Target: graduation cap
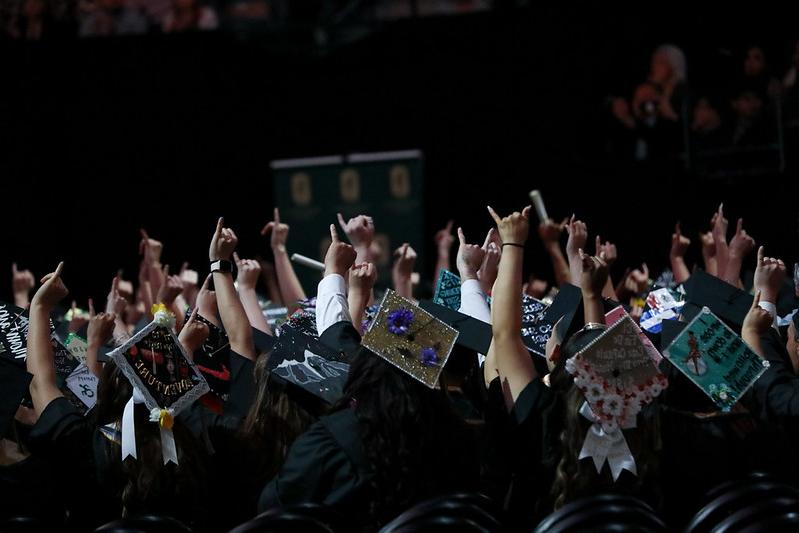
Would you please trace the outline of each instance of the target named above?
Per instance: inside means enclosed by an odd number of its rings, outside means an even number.
[[[636,417],[643,407],[657,397],[667,385],[667,380],[658,370],[640,337],[640,331],[629,316],[624,316],[566,362],[566,369],[574,378],[574,384],[584,393],[585,401],[579,413],[592,423],[592,427],[588,429],[579,459],[591,457],[599,474],[607,460],[615,482],[624,469],[636,474],[635,460],[630,451],[621,429],[636,427]]]
[[[459,276],[445,269],[441,269],[437,280],[433,298],[433,302],[456,311],[460,308],[461,302],[461,280]]]
[[[458,331],[457,343],[478,353],[486,354],[492,341],[492,325],[459,312],[443,305],[438,304],[431,300],[423,300],[419,302],[419,307]]]
[[[332,405],[341,398],[349,373],[349,357],[344,353],[327,346],[318,339],[298,330],[285,323],[281,328],[267,363],[267,368],[272,376],[276,377],[292,386],[298,387],[329,405]]]
[[[135,430],[133,412],[135,403],[144,403],[150,411],[150,420],[159,423],[161,430],[162,452],[165,464],[170,461],[177,463],[177,456],[171,429],[175,416],[210,390],[207,382],[186,354],[174,331],[174,316],[162,306],[154,314],[154,320],[124,343],[109,354],[125,377],[130,381],[134,389],[133,395],[124,410],[122,425],[122,460],[129,456],[136,458]]]
[[[715,315],[739,329],[742,325],[746,315],[752,304],[753,296],[738,288],[725,282],[720,279],[700,270],[696,270],[684,284],[686,292],[686,302],[682,311],[682,316],[689,321],[698,315],[706,305]]]
[[[408,300],[389,290],[385,295],[381,303],[380,309],[371,326],[362,339],[362,345],[399,369],[431,388],[435,388],[444,366],[458,337],[458,331]]]
[[[553,300],[546,312],[543,318],[544,322],[554,325],[552,333],[556,338],[557,343],[561,345],[574,333],[582,327],[583,323],[583,309],[582,294],[581,289],[571,284],[565,283],[560,288],[558,293]]]
[[[758,355],[728,326],[708,308],[704,307],[673,340],[663,352],[664,356],[681,372],[706,394],[721,410],[727,412],[743,395],[748,389],[768,368],[769,363]]]
[[[25,310],[12,304],[0,302],[0,357],[5,358],[20,365],[24,365],[27,349],[27,341],[29,320]]]
[[[0,439],[5,438],[8,434],[13,423],[14,417],[24,397],[27,395],[29,386],[33,376],[16,364],[9,360],[0,358]]]

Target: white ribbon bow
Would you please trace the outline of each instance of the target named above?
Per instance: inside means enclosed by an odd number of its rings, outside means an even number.
[[[137,455],[135,431],[134,410],[135,404],[141,404],[146,402],[138,389],[134,387],[133,393],[131,398],[126,405],[124,409],[122,421],[121,444],[122,459],[123,461],[130,456],[137,460]],[[170,461],[177,465],[178,464],[175,439],[172,430],[163,427],[159,425],[163,460],[163,464],[167,464]],[[160,420],[160,409],[157,408],[150,411],[150,421],[158,423]]]
[[[591,457],[599,474],[605,462],[609,464],[614,482],[617,480],[622,470],[627,470],[637,476],[637,471],[635,461],[629,448],[621,428],[617,424],[611,427],[603,426],[602,422],[593,412],[588,403],[584,402],[579,411],[582,416],[592,422],[592,426],[588,430],[579,456],[580,460]],[[635,416],[623,426],[627,429],[636,427]]]

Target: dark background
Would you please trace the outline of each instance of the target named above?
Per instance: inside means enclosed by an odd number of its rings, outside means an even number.
[[[215,218],[222,214],[239,235],[242,257],[269,252],[258,232],[272,214],[269,160],[350,152],[420,148],[425,154],[426,197],[425,223],[429,236],[450,217],[463,226],[470,240],[480,242],[489,226],[486,202],[502,213],[525,206],[529,189],[540,188],[554,219],[575,212],[596,232],[620,245],[619,270],[645,259],[654,270],[667,264],[671,229],[678,218],[695,243],[690,260],[699,255],[696,232],[706,227],[713,211],[722,199],[732,228],[739,215],[759,243],[768,243],[768,253],[797,261],[797,187],[790,156],[786,174],[709,182],[687,172],[679,165],[635,166],[605,156],[608,96],[628,96],[646,74],[652,48],[663,42],[675,42],[687,52],[690,80],[711,83],[721,71],[736,65],[740,48],[752,42],[762,42],[780,78],[789,57],[795,22],[787,13],[739,11],[724,19],[717,8],[631,10],[598,6],[584,8],[522,8],[464,16],[402,21],[386,25],[360,40],[320,49],[302,35],[295,41],[274,36],[244,39],[225,33],[0,44],[0,175],[5,223],[0,254],[0,299],[10,299],[10,264],[13,259],[39,277],[66,260],[65,280],[76,299],[103,298],[116,268],[124,268],[128,279],[136,279],[138,227],[165,243],[164,261],[177,267],[186,259],[203,274]],[[531,236],[526,269],[548,276],[551,268],[536,238]]]

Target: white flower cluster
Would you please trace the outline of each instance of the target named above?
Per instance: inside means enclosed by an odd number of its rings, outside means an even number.
[[[175,326],[175,316],[171,313],[167,311],[163,310],[158,310],[154,316],[154,320],[158,326],[174,330]]]
[[[609,384],[592,369],[587,363],[577,356],[566,360],[565,367],[566,371],[574,377],[574,383],[583,393],[594,414],[599,418],[605,431],[614,431],[618,426],[629,427],[642,408],[660,394],[667,385],[667,380],[662,374],[658,374],[656,378],[640,385],[635,390],[625,391]]]

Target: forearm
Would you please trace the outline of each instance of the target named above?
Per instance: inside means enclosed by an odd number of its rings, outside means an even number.
[[[255,359],[255,353],[251,328],[244,309],[234,286],[232,274],[218,271],[213,273],[214,288],[216,293],[218,310],[224,327],[230,341],[231,348],[243,357],[253,360]]]
[[[703,261],[704,267],[706,272],[717,277],[718,273],[718,265],[716,260],[715,255],[707,254],[703,252]]]
[[[605,320],[604,305],[601,296],[583,291],[584,319],[586,324],[591,323],[605,324]]]
[[[272,332],[261,310],[258,300],[256,292],[254,288],[239,288],[239,297],[249,322],[251,326],[261,331],[271,335]]]
[[[579,280],[581,279],[582,271],[582,261],[579,255],[568,255],[568,260],[569,272],[571,283],[579,285]]]
[[[23,291],[14,291],[14,304],[18,307],[23,308],[23,309],[28,307],[30,303],[29,298],[29,294],[27,290]]]
[[[671,256],[670,261],[672,272],[674,276],[674,281],[679,284],[687,280],[690,276],[690,272],[688,268],[685,263],[684,258],[679,256]]]
[[[558,243],[555,242],[545,244],[545,247],[550,257],[556,281],[557,286],[561,286],[565,283],[570,283],[573,278],[572,277],[569,265]]]
[[[101,377],[103,365],[98,360],[98,355],[101,345],[95,342],[90,342],[88,345],[86,355],[86,365],[90,372],[98,378]]]
[[[506,246],[500,261],[498,277],[494,287],[494,303],[491,310],[493,329],[492,349],[495,355],[495,364],[502,382],[506,406],[510,408],[523,390],[537,375],[530,356],[521,339],[521,293],[523,249],[515,246]]]
[[[717,238],[716,243],[716,254],[715,254],[717,266],[717,277],[725,280],[727,265],[729,258],[729,251],[727,243],[722,239]]]
[[[63,396],[56,384],[56,376],[53,351],[50,337],[49,318],[49,310],[39,305],[33,305],[30,310],[26,366],[28,372],[34,376],[30,384],[31,397],[36,415],[39,416],[53,399]]]
[[[351,288],[348,295],[348,305],[353,325],[358,332],[362,334],[363,332],[362,326],[365,314],[365,311],[370,298],[370,293],[363,294],[361,291],[354,290]]]
[[[275,263],[275,270],[284,305],[289,305],[297,301],[306,299],[306,296],[294,270],[288,254],[285,248],[273,248]]]
[[[356,252],[355,264],[360,264],[368,262],[373,262],[371,250],[371,245],[360,245],[358,246],[353,246]]]
[[[325,276],[320,282],[318,286],[317,296],[316,317],[318,334],[321,336],[327,328],[339,322],[346,321],[352,322],[346,292],[346,287],[343,276],[334,272]]]
[[[395,291],[401,296],[408,299],[413,299],[412,281],[410,276],[400,275],[393,275],[393,282]]]
[[[742,258],[732,254],[729,254],[722,279],[731,285],[740,286],[740,273],[742,266]]]

